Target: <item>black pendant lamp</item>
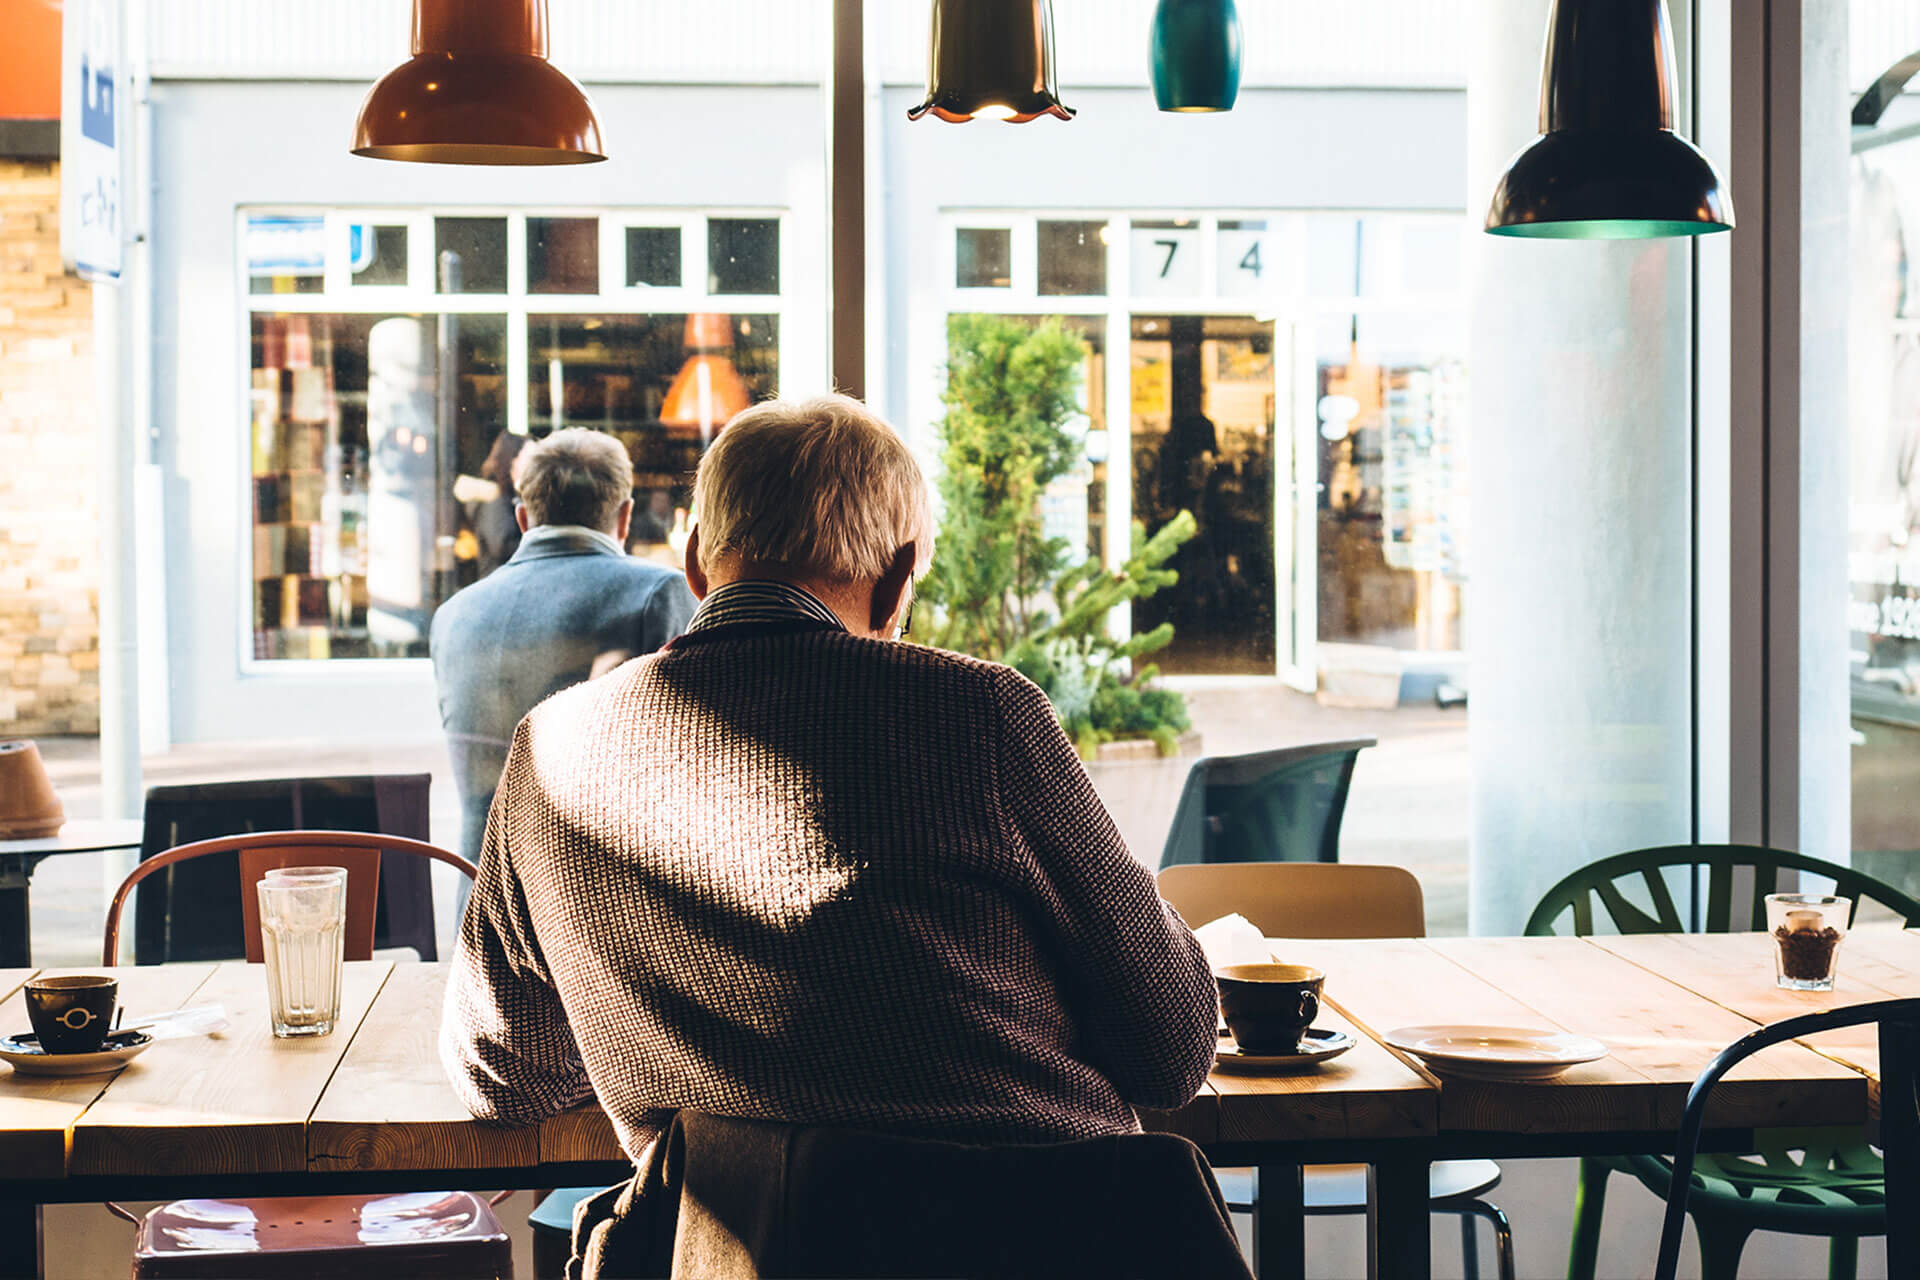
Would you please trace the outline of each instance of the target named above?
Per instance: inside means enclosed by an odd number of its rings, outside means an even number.
[[[1069,120],[1076,113],[1059,102],[1054,66],[1051,0],[935,0],[932,19],[929,86],[926,100],[907,114],[914,121],[929,113],[958,124],[980,117],[1022,124],[1046,114]]]
[[[1150,74],[1158,108],[1167,112],[1219,112],[1231,110],[1237,97],[1241,68],[1241,29],[1235,0],[1159,0],[1153,20],[1150,47]]]
[[[1561,239],[1631,239],[1699,235],[1731,229],[1735,222],[1731,198],[1710,160],[1673,130],[1673,53],[1665,0],[1554,0],[1547,39],[1540,108],[1541,135],[1513,159],[1496,187],[1484,229],[1495,235]]]

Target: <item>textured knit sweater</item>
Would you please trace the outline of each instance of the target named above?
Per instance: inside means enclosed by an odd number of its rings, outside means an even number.
[[[628,1153],[637,1155],[680,1109],[977,1141],[1045,1142],[1138,1129],[1134,1108],[1177,1108],[1198,1092],[1214,1060],[1216,988],[1198,944],[1126,849],[1040,690],[1010,669],[919,646],[860,638],[799,617],[786,623],[708,628],[542,703],[518,728],[490,815],[477,882],[456,951],[441,1036],[442,1058],[464,1103],[480,1118],[525,1125],[598,1095]]]

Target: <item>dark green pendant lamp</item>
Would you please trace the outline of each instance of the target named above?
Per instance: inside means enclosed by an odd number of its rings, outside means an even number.
[[[1151,78],[1158,109],[1169,112],[1221,112],[1233,109],[1240,82],[1242,38],[1235,0],[1159,0],[1152,25],[1150,60]]]
[[[1513,159],[1496,187],[1484,229],[1494,235],[1559,239],[1635,239],[1699,235],[1728,230],[1735,224],[1731,197],[1709,159],[1673,130],[1673,50],[1664,0],[1555,0],[1548,31],[1541,97],[1541,135]]]
[[[1045,115],[1071,120],[1075,112],[1060,103],[1055,76],[1051,0],[935,0],[932,20],[929,87],[926,99],[908,113],[915,121],[930,113],[948,122],[963,123],[978,117],[1024,123]]]

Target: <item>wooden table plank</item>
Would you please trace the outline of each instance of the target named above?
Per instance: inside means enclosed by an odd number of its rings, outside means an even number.
[[[34,968],[9,968],[0,970],[0,1006],[10,1000],[38,970]],[[0,1033],[13,1034],[28,1027],[23,1004],[16,1019],[9,1019],[0,1025]]]
[[[1571,1031],[1459,964],[1425,940],[1413,939],[1326,940],[1273,940],[1275,960],[1313,964],[1326,972],[1325,998],[1375,1040],[1402,1026],[1433,1024],[1500,1025]],[[1494,1131],[1519,1134],[1637,1132],[1661,1127],[1655,1097],[1662,1086],[1625,1060],[1611,1057],[1572,1069],[1554,1081],[1538,1084],[1499,1084],[1451,1079],[1439,1081],[1438,1124],[1441,1131]]]
[[[1648,935],[1593,938],[1592,943],[1656,973],[1756,1023],[1770,1023],[1801,1014],[1897,996],[1920,995],[1920,978],[1877,956],[1870,926],[1849,937],[1840,953],[1835,989],[1830,992],[1807,992],[1779,989],[1774,980],[1773,939],[1764,933]],[[1877,1098],[1878,1049],[1876,1028],[1865,1026],[1824,1033],[1801,1042],[1821,1054],[1864,1074],[1869,1080],[1870,1107]]]
[[[598,1105],[591,1103],[548,1119],[538,1130],[539,1161],[543,1163],[586,1161],[621,1161],[627,1158],[616,1140],[610,1120]]]
[[[223,1003],[234,1025],[215,1036],[163,1046],[168,1054],[145,1072],[124,1072],[73,1127],[69,1167],[72,1175],[265,1173],[307,1170],[307,1123],[379,988],[393,970],[391,961],[349,962],[342,980],[342,1015],[330,1036],[275,1040],[268,1019],[266,982],[263,967],[234,962],[221,965],[198,993],[198,999]]]
[[[1218,1097],[1217,1138],[1223,1142],[1364,1139],[1391,1137],[1431,1137],[1437,1129],[1439,1092],[1432,1080],[1410,1067],[1336,1009],[1324,1006],[1315,1026],[1346,1032],[1357,1040],[1354,1049],[1309,1071],[1269,1075],[1244,1075],[1215,1071],[1209,1082]]]
[[[1433,940],[1433,948],[1556,1024],[1602,1041],[1617,1060],[1641,1072],[1656,1084],[1654,1121],[1657,1128],[1678,1128],[1688,1088],[1722,1048],[1755,1029],[1753,1021],[1604,949],[1574,937]],[[1737,1067],[1712,1095],[1708,1124],[1726,1127],[1777,1127],[1836,1123],[1835,1117],[1864,1119],[1868,1088],[1860,1073],[1797,1044],[1769,1048]]]
[[[307,1133],[307,1165],[314,1170],[401,1170],[523,1167],[539,1162],[537,1130],[476,1125],[454,1091],[439,1064],[437,1044],[447,972],[444,963],[398,963],[353,1036],[352,1041],[314,1111]]]
[[[188,1050],[183,1042],[165,1042],[152,1046],[119,1074],[58,1078],[20,1076],[9,1069],[0,1070],[0,1181],[15,1179],[56,1179],[66,1175],[71,1129],[109,1085],[118,1079],[143,1076],[163,1078],[175,1056]],[[215,972],[211,964],[116,969],[122,1003],[134,1016],[176,1008],[193,1001],[197,991]],[[16,1031],[25,1021],[24,1004],[7,995],[5,1027]],[[95,969],[47,972],[101,972]],[[0,984],[12,979],[12,970]]]

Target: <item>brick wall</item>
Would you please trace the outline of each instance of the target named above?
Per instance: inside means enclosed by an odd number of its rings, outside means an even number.
[[[89,286],[62,272],[58,238],[58,165],[53,162],[0,158],[0,737],[93,734],[99,729],[97,584],[98,540]]]

